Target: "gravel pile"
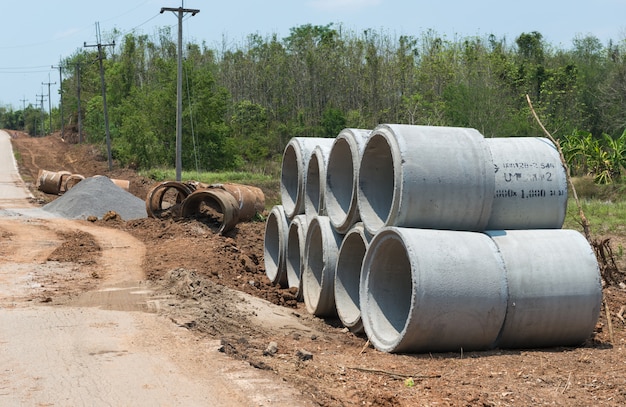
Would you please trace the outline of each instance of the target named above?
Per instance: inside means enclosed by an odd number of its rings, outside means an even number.
[[[85,219],[91,216],[101,217],[109,211],[114,211],[125,220],[139,219],[147,217],[145,201],[135,196],[114,184],[112,180],[104,176],[95,176],[81,181],[60,197],[44,206],[43,209],[68,219]]]

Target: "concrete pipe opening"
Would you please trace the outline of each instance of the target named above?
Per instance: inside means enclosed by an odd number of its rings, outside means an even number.
[[[566,174],[557,149],[548,138],[514,137],[512,138],[502,138],[484,139],[491,152],[494,165],[495,191],[493,206],[487,227],[488,230],[505,229],[560,229],[564,222],[567,205],[568,190]]]
[[[293,137],[284,149],[281,170],[281,201],[288,219],[292,219],[295,215],[304,213],[304,199],[306,180],[306,176],[309,160],[314,149],[318,145],[332,145],[333,140],[325,138],[317,138]]]
[[[363,261],[371,236],[365,230],[362,223],[358,222],[345,234],[338,253],[335,280],[335,300],[337,309],[337,313],[344,326],[348,328],[354,333],[363,333],[363,327],[361,317],[359,293],[361,281],[361,272]]]
[[[305,185],[305,215],[310,219],[317,215],[326,216],[325,201],[326,179],[328,158],[331,146],[327,144],[323,145],[317,145],[312,153],[308,164]]]
[[[156,185],[148,191],[146,199],[146,210],[149,217],[158,218],[164,217],[167,215],[173,215],[178,216],[180,213],[180,206],[184,199],[188,197],[193,191],[189,186],[183,183],[175,181],[164,181]]]
[[[217,189],[204,189],[200,190],[196,190],[184,199],[181,205],[181,216],[185,218],[195,217],[202,220],[210,225],[217,225],[218,229],[218,233],[223,234],[234,228],[238,222],[238,205],[234,197],[229,193],[223,190]]]
[[[505,317],[507,292],[504,266],[493,242],[481,233],[385,227],[372,239],[363,263],[360,291],[361,316],[365,331],[374,347],[385,352],[439,352],[488,349],[493,347]]]
[[[337,315],[334,296],[334,288],[335,270],[338,250],[342,237],[332,227],[328,218],[324,216],[316,216],[309,223],[306,240],[305,262],[302,275],[303,297],[308,312],[320,317],[332,317]]]
[[[582,235],[576,231],[555,229],[553,230],[525,230],[491,231],[487,232],[497,245],[505,264],[509,290],[509,295],[506,318],[497,345],[502,348],[528,348],[558,346],[576,346],[581,344],[591,336],[597,322],[602,302],[602,288],[599,268],[593,249]]]
[[[272,208],[266,221],[264,243],[264,263],[267,276],[271,282],[285,287],[287,283],[285,254],[287,242],[286,241],[288,229],[288,224],[283,205],[277,205]]]
[[[369,232],[374,234],[384,226],[462,230],[484,230],[490,215],[494,189],[493,167],[489,151],[480,133],[473,129],[446,127],[399,125],[381,125],[374,129],[365,146],[359,170],[358,202],[361,219]]]
[[[327,215],[330,219],[331,223],[339,233],[345,233],[360,219],[359,215],[357,199],[358,175],[362,152],[372,130],[356,129],[344,129],[336,138],[331,149],[328,160],[326,176],[325,206]]]
[[[305,255],[305,250],[307,227],[307,219],[305,215],[296,215],[290,223],[288,233],[286,255],[286,263],[287,285],[289,288],[296,289],[296,296],[298,301],[302,301],[302,285],[301,281],[303,262]]]

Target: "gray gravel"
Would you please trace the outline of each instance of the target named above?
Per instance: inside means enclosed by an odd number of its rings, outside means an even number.
[[[107,176],[95,176],[81,181],[60,197],[44,206],[43,209],[69,219],[85,219],[92,215],[100,218],[109,211],[114,211],[125,220],[139,219],[147,217],[145,201],[135,196],[114,184]]]

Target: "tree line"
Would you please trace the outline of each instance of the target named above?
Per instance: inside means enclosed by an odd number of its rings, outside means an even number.
[[[546,128],[565,143],[575,172],[598,174],[581,156],[580,148],[598,148],[613,157],[626,142],[626,41],[604,44],[592,35],[575,37],[569,50],[551,46],[539,32],[522,33],[512,42],[494,35],[447,38],[430,29],[416,36],[394,35],[384,31],[368,30],[358,33],[345,30],[340,24],[294,26],[288,36],[250,34],[241,44],[213,49],[202,43],[187,43],[183,68],[183,169],[209,170],[262,168],[269,161],[278,161],[290,137],[334,137],[345,127],[372,129],[380,123],[403,123],[477,128],[485,137],[542,136],[533,120],[525,96],[529,95]],[[105,77],[114,158],[123,164],[143,168],[174,165],[176,98],[176,43],[168,27],[154,35],[107,33],[117,46],[106,50]],[[61,88],[64,127],[78,131],[79,83],[82,126],[87,142],[104,143],[103,105],[96,51],[82,50],[62,61],[64,78]],[[23,109],[0,108],[0,126],[38,134],[47,123],[36,106]],[[53,127],[59,130],[62,119],[58,108],[52,111]],[[618,178],[623,168],[623,161],[610,169],[611,180]]]

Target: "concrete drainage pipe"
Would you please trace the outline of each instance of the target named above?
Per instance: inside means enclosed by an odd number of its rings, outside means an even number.
[[[473,129],[445,127],[398,125],[379,125],[367,140],[359,169],[358,202],[361,219],[369,232],[374,234],[384,226],[463,230],[483,230],[489,219],[495,189],[492,164],[490,154],[481,134]]]
[[[565,218],[567,203],[567,182],[566,173],[557,150],[553,143],[547,138],[516,137],[512,138],[502,138],[484,139],[490,149],[495,171],[495,195],[487,230],[506,229],[560,229]]]
[[[344,326],[348,328],[354,333],[358,334],[363,332],[363,326],[361,318],[359,294],[362,264],[368,246],[372,236],[365,230],[361,222],[358,222],[345,234],[338,253],[335,280],[335,298],[337,313]]]
[[[265,206],[265,199],[263,191],[257,187],[233,183],[224,183],[222,184],[212,184],[207,187],[210,188],[217,188],[222,189],[230,193],[237,201],[239,209],[239,220],[242,221],[252,220],[258,213],[263,213]]]
[[[201,189],[193,192],[182,201],[181,208],[181,216],[187,218],[194,216],[207,216],[211,220],[219,224],[218,233],[223,234],[235,227],[239,220],[238,215],[239,206],[236,200],[229,192],[219,189]]]
[[[303,297],[302,292],[302,280],[301,280],[303,264],[303,260],[305,256],[305,251],[307,228],[307,220],[306,215],[296,215],[289,224],[286,253],[286,264],[287,284],[288,288],[297,289],[296,294],[297,301],[302,301]]]
[[[593,332],[600,312],[602,301],[602,290],[600,273],[594,251],[585,238],[578,231],[555,229],[553,230],[529,230],[491,231],[487,232],[498,247],[505,264],[507,276],[509,296],[506,317],[497,345],[502,348],[521,348],[559,346],[574,346],[582,344]]]
[[[329,155],[326,174],[325,206],[327,215],[330,219],[332,226],[340,233],[345,233],[360,219],[357,201],[358,175],[361,158],[366,142],[372,130],[356,129],[343,129],[334,141]]]
[[[281,201],[288,219],[292,219],[295,215],[304,213],[304,198],[307,172],[309,159],[314,149],[317,145],[332,145],[333,139],[320,138],[293,137],[284,149],[281,170]]]
[[[331,145],[327,144],[317,145],[314,149],[309,160],[305,184],[305,213],[308,219],[317,215],[326,216],[325,201],[326,179],[328,158],[330,151]]]
[[[182,201],[190,195],[193,191],[189,186],[183,183],[175,181],[166,181],[157,184],[148,191],[146,199],[146,210],[149,217],[157,218],[161,217],[164,211],[182,203]],[[175,196],[172,201],[167,203],[167,208],[164,208],[164,199],[169,190],[175,191]]]
[[[66,192],[68,191],[76,185],[85,178],[83,175],[77,174],[72,174],[66,178],[62,187],[62,190]]]
[[[331,317],[337,315],[334,294],[334,285],[337,255],[342,238],[332,227],[327,216],[316,216],[309,223],[307,233],[304,266],[302,275],[303,297],[308,312],[320,317]]]
[[[507,289],[504,265],[493,241],[485,234],[461,231],[449,231],[385,227],[373,238],[367,251],[363,263],[360,296],[361,316],[365,331],[373,346],[384,352],[439,352],[488,349],[494,347],[505,317],[507,305]]]
[[[267,276],[272,283],[277,284],[283,287],[287,285],[286,264],[285,254],[287,245],[287,235],[289,227],[284,208],[282,205],[276,205],[271,210],[267,218],[265,227],[264,248],[264,263]]]

